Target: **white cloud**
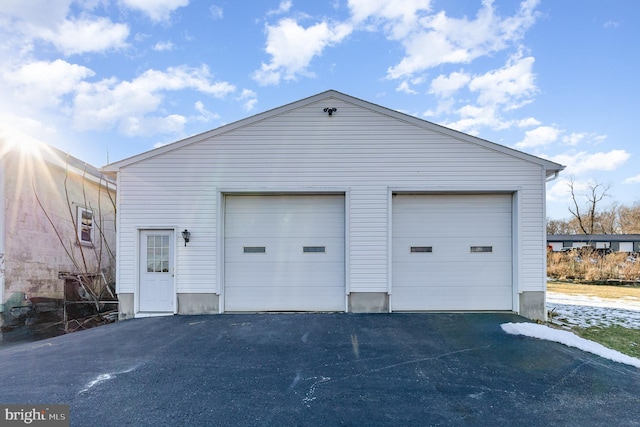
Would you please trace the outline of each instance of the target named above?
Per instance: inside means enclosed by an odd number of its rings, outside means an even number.
[[[221,7],[214,5],[209,6],[209,11],[214,20],[222,19],[223,17],[223,10]]]
[[[240,95],[237,100],[244,102],[243,107],[244,111],[252,111],[255,107],[258,102],[257,95],[254,91],[247,89],[243,89]]]
[[[587,137],[588,134],[583,132],[581,133],[575,133],[575,132],[563,137],[562,140],[565,144],[572,146],[576,146],[577,145],[583,140]]]
[[[635,184],[640,183],[640,174],[638,174],[638,175],[626,178],[623,182],[623,183],[628,184]]]
[[[93,20],[85,18],[77,20],[66,20],[54,29],[40,28],[33,32],[38,37],[51,43],[65,55],[70,55],[88,52],[100,52],[113,49],[119,49],[127,46],[126,41],[129,34],[129,29],[128,25],[115,23],[106,18],[97,18]]]
[[[46,141],[50,143],[55,140],[58,135],[56,129],[46,124],[39,120],[23,116],[19,116],[8,113],[4,113],[0,111],[0,139],[12,144],[20,144],[24,141],[35,142],[41,142]]]
[[[574,190],[577,194],[581,193],[587,190],[592,183],[591,181],[585,180],[578,180],[574,178],[573,180],[566,178],[560,178],[553,181],[550,187],[546,192],[546,197],[548,201],[555,202],[565,202],[570,199],[571,195],[570,188],[570,184],[573,184]]]
[[[604,27],[605,29],[609,29],[611,28],[615,29],[619,27],[620,25],[620,23],[616,21],[610,20],[606,22],[605,21]]]
[[[503,18],[495,15],[492,0],[485,0],[474,21],[465,17],[460,19],[447,17],[444,11],[434,15],[424,16],[418,20],[420,29],[408,34],[400,39],[405,50],[405,57],[396,65],[388,68],[388,77],[392,79],[402,78],[445,63],[468,63],[481,56],[504,49],[516,43],[523,37],[524,33],[535,21],[537,14],[534,10],[539,0],[527,0],[521,3],[519,10],[514,16]],[[392,34],[391,39],[399,39],[398,35]]]
[[[88,77],[93,76],[94,72],[88,68],[58,59],[52,62],[38,61],[25,64],[17,69],[3,73],[2,78],[12,91],[15,98],[35,107],[54,107],[60,104],[62,95],[74,92],[78,84]]]
[[[123,134],[130,137],[135,136],[146,135],[178,133],[182,131],[187,120],[183,115],[172,114],[164,117],[157,116],[151,117],[126,117],[120,122],[119,131]]]
[[[556,141],[560,134],[560,130],[551,126],[540,126],[536,128],[525,132],[525,136],[523,140],[515,144],[515,147],[520,149],[527,148],[544,146],[552,143]]]
[[[54,26],[64,21],[73,0],[41,1],[43,0],[4,0],[0,2],[0,14],[6,14],[29,23],[32,25],[43,27]]]
[[[212,120],[220,118],[219,114],[210,111],[206,109],[203,102],[197,101],[194,105],[194,109],[200,114],[195,119],[202,122],[209,122]]]
[[[120,4],[129,8],[141,11],[149,17],[153,22],[165,21],[169,19],[172,12],[181,7],[187,6],[189,4],[189,0],[119,0]]]
[[[168,91],[176,91],[190,89],[216,97],[221,98],[235,90],[234,86],[226,82],[210,83],[211,76],[207,67],[193,68],[182,66],[169,68],[165,71],[149,70],[132,81],[119,81],[114,78],[106,79],[96,83],[84,83],[80,85],[74,104],[74,122],[76,127],[82,129],[102,129],[115,127],[127,135],[136,135],[172,132],[184,125],[185,121],[180,115],[156,116],[163,100],[163,94]]]
[[[502,112],[518,108],[532,101],[533,95],[537,92],[532,71],[534,61],[532,57],[522,58],[520,51],[510,57],[505,66],[481,75],[473,76],[462,71],[452,73],[448,76],[440,75],[432,80],[429,93],[437,95],[440,99],[437,111],[452,113],[456,98],[453,94],[465,87],[473,93],[478,93],[475,104],[468,104],[455,110],[460,119],[446,125],[464,132],[478,134],[481,127],[488,127],[494,130],[503,130],[514,126],[527,127],[539,125],[540,122],[532,118],[519,121],[502,119]],[[543,136],[544,129],[528,131],[528,137],[517,146],[521,148],[552,142],[548,131]]]
[[[530,117],[528,118],[522,119],[518,121],[517,121],[516,125],[522,128],[535,126],[539,126],[541,123],[540,121],[534,118]]]
[[[563,173],[570,175],[576,175],[587,172],[598,171],[611,171],[616,169],[625,163],[631,156],[627,151],[618,149],[607,152],[588,153],[586,152],[571,152],[549,157],[550,160],[567,166]]]
[[[153,50],[158,51],[169,51],[173,50],[174,46],[174,44],[170,41],[167,41],[163,42],[158,42],[153,46]]]
[[[391,39],[397,40],[402,38],[418,27],[419,18],[427,12],[431,10],[431,0],[349,0],[348,3],[352,15],[352,19],[355,25],[363,25],[370,24],[368,28],[380,26],[386,31]]]
[[[449,74],[449,76],[441,75],[432,80],[429,92],[441,97],[446,97],[457,91],[468,84],[471,80],[471,76],[467,73],[465,73],[461,70],[460,72],[454,72]]]
[[[300,75],[312,76],[313,74],[306,69],[314,57],[321,55],[325,47],[338,43],[352,32],[352,26],[345,24],[334,24],[323,22],[305,28],[299,25],[294,19],[283,19],[273,26],[267,25],[267,34],[266,51],[272,58],[268,64],[263,63],[260,69],[254,72],[253,77],[259,84],[264,85],[278,84],[282,78],[286,80],[294,80]]]
[[[417,94],[418,92],[414,90],[410,87],[409,82],[405,80],[400,83],[396,89],[396,91],[401,92],[408,94]]]
[[[287,13],[291,8],[292,6],[292,1],[290,0],[284,0],[279,3],[279,4],[278,8],[274,10],[269,10],[266,15],[275,15]]]
[[[534,61],[533,57],[522,58],[518,54],[511,57],[506,65],[500,69],[491,71],[481,76],[474,77],[469,84],[469,90],[479,92],[478,103],[482,105],[494,105],[499,104],[504,105],[506,110],[514,109],[528,102],[530,97],[537,91],[535,84],[535,79],[532,70]]]
[[[567,145],[572,146],[576,146],[584,142],[590,142],[596,145],[605,140],[608,136],[584,132],[575,132],[563,137],[562,141]]]
[[[508,128],[510,124],[501,120],[498,116],[496,108],[493,106],[480,106],[466,105],[456,111],[461,118],[457,121],[450,123],[444,125],[473,135],[478,135],[480,127],[489,127],[498,130]]]

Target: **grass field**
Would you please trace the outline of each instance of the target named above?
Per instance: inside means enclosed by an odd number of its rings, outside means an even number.
[[[640,358],[640,327],[631,327],[627,324],[612,324],[595,325],[587,327],[571,326],[571,330],[578,335],[586,339],[597,342],[605,346],[633,357]],[[621,286],[591,285],[557,282],[548,282],[547,287],[548,291],[569,295],[597,298],[605,300],[640,301],[640,286]],[[593,307],[585,306],[580,308],[584,311],[585,317],[589,316],[591,312],[597,310]]]

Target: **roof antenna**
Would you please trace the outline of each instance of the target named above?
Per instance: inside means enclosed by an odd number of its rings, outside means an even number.
[[[329,116],[332,116],[333,113],[337,111],[337,108],[333,107],[333,108],[326,107],[328,108],[324,108],[324,112],[328,113]]]

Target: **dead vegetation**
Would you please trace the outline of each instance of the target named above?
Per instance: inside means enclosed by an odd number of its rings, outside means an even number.
[[[565,252],[554,252],[550,250],[547,253],[547,277],[557,280],[567,280],[594,283],[640,283],[640,258],[629,253],[603,253],[589,247]]]

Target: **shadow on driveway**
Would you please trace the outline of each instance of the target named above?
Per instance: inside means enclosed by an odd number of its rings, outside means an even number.
[[[0,403],[71,404],[71,424],[92,426],[143,425],[165,426],[208,425],[482,425],[640,425],[640,370],[558,344],[504,333],[499,324],[527,320],[510,314],[231,314],[207,316],[178,316],[131,320],[33,343],[17,345],[0,351]]]

